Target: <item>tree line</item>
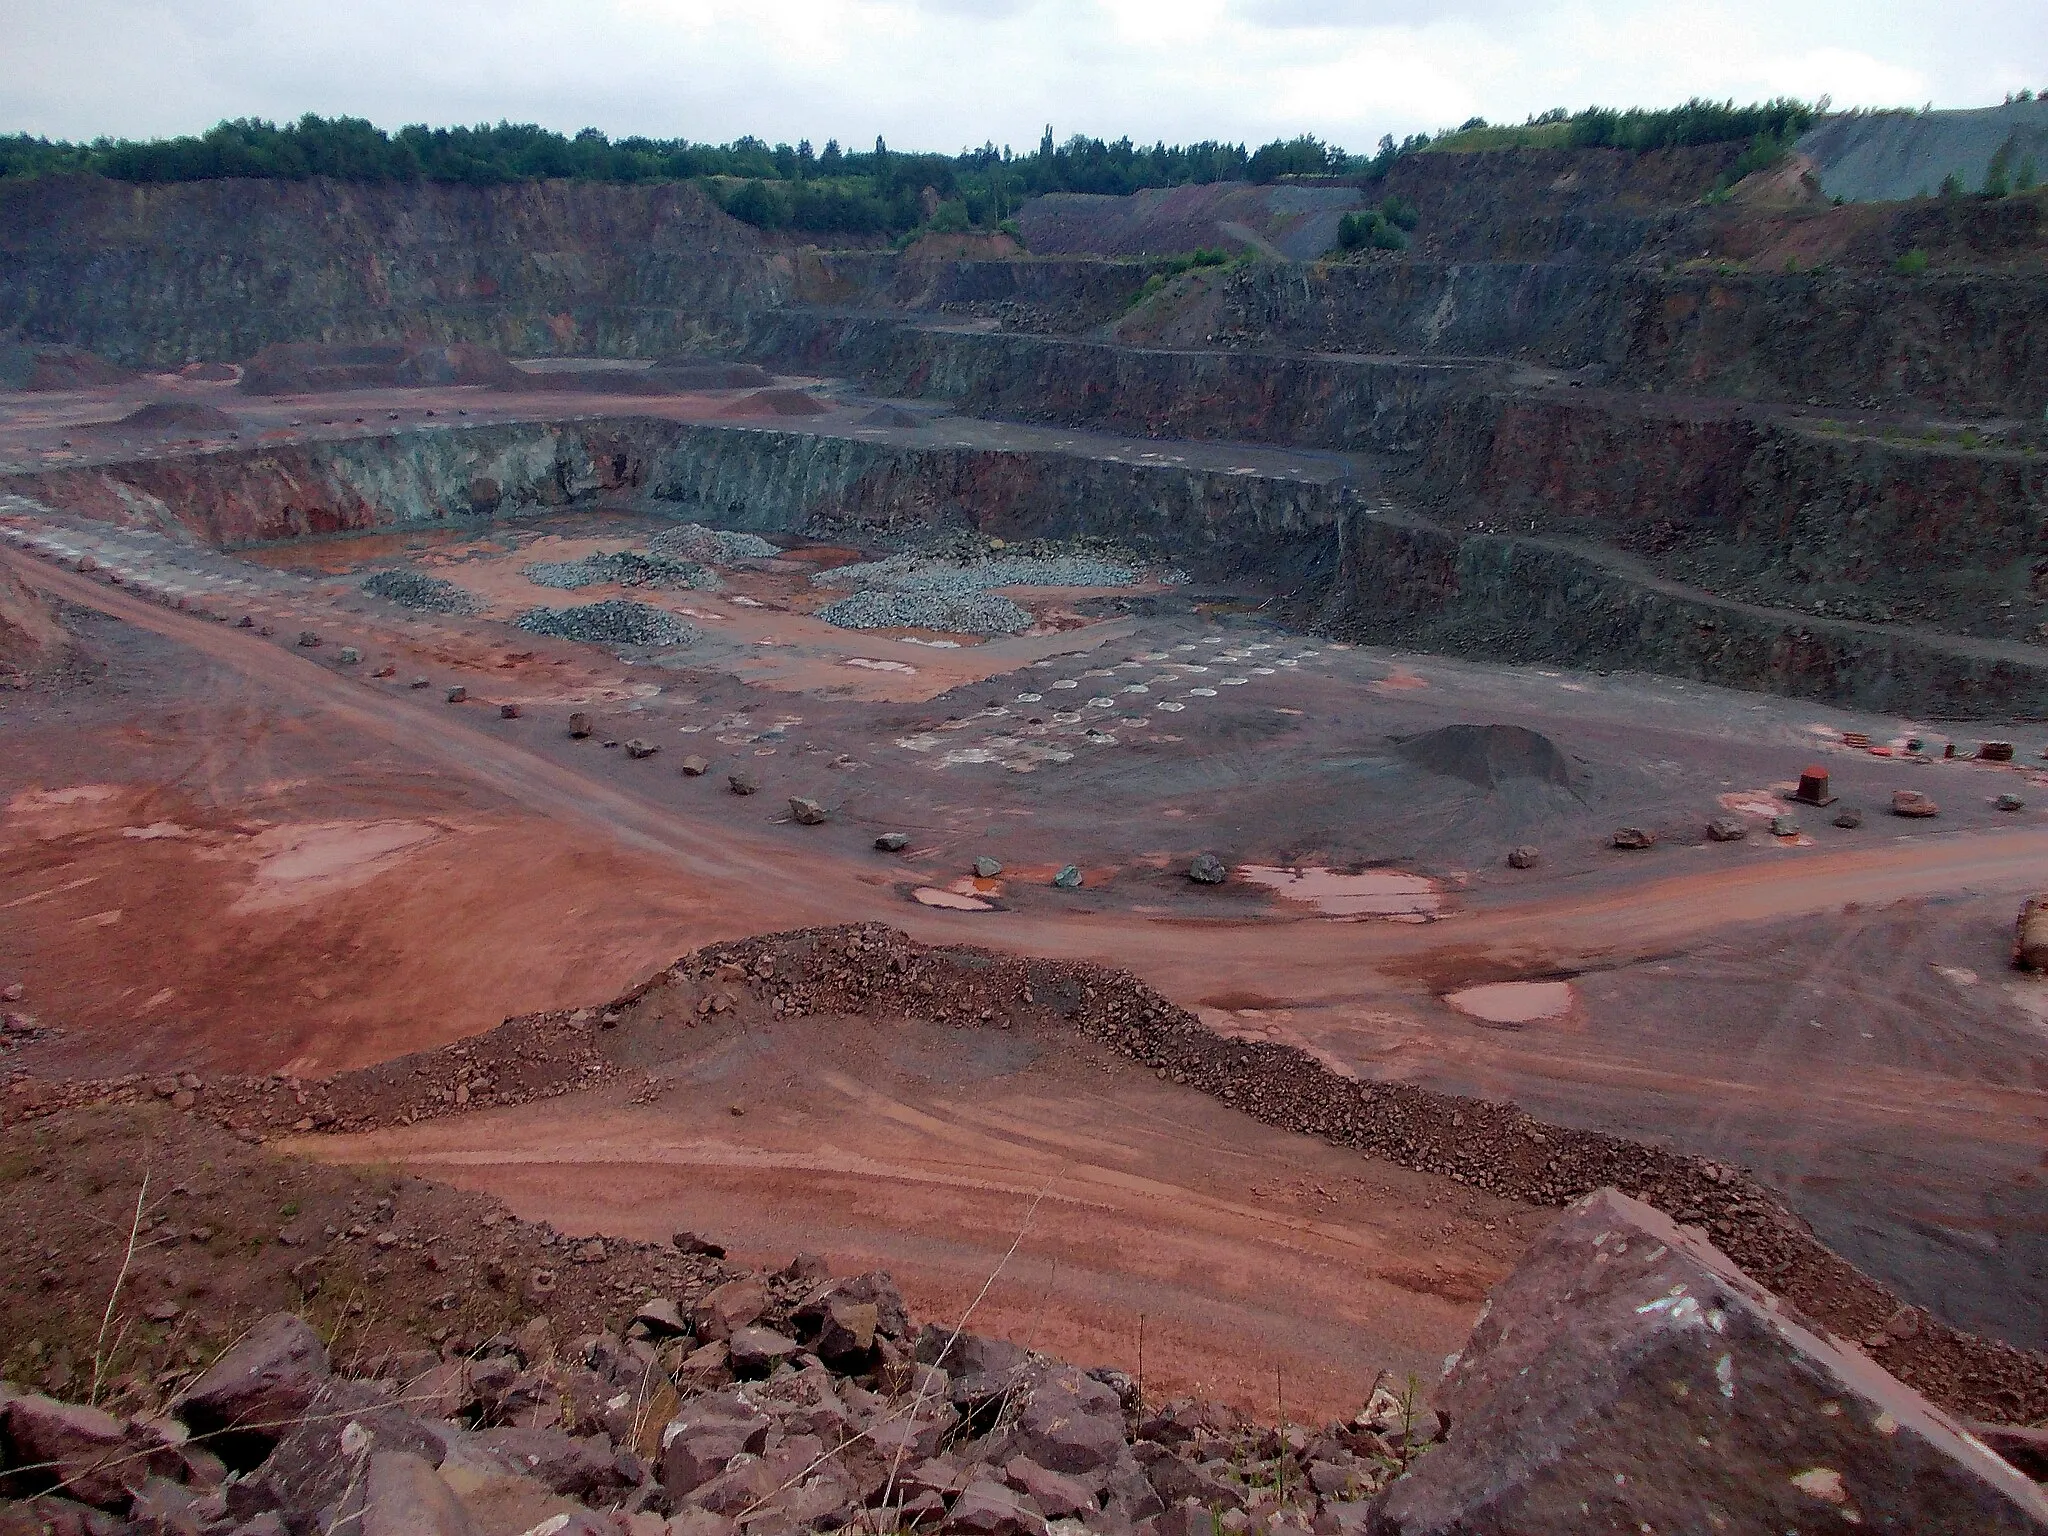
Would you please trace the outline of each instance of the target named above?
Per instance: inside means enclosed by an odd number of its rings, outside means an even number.
[[[722,145],[636,136],[614,140],[593,127],[568,135],[527,123],[440,128],[412,124],[390,133],[360,118],[307,116],[283,125],[252,118],[223,122],[202,134],[151,140],[100,139],[79,144],[21,135],[0,139],[0,177],[94,175],[131,183],[173,183],[237,178],[298,179],[321,177],[356,183],[448,183],[483,186],[552,179],[624,184],[686,180],[700,181],[727,211],[759,228],[898,235],[915,229],[999,228],[1030,197],[1058,192],[1118,195],[1179,185],[1310,176],[1383,177],[1399,157],[1433,147],[1429,134],[1383,139],[1374,155],[1356,156],[1309,134],[1251,149],[1215,139],[1181,146],[1075,136],[1058,143],[1048,127],[1034,153],[987,145],[955,155],[891,150],[879,136],[870,150],[768,142],[749,136]],[[1590,110],[1574,116],[1552,114],[1576,143],[1635,149],[1769,135],[1783,141],[1811,120],[1812,110],[1792,101],[1745,108],[1696,101],[1667,112]]]

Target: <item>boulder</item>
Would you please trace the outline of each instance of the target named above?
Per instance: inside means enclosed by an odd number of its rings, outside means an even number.
[[[1519,845],[1509,851],[1506,861],[1509,867],[1520,870],[1532,869],[1540,861],[1540,851],[1534,845]]]
[[[879,1316],[877,1307],[871,1302],[860,1302],[836,1296],[829,1303],[812,1349],[829,1368],[845,1373],[864,1364],[873,1351]]]
[[[983,1479],[970,1484],[959,1494],[943,1526],[947,1532],[965,1533],[969,1536],[1045,1536],[1046,1524],[1044,1517],[1029,1506],[1028,1497],[992,1480]]]
[[[281,1437],[291,1421],[304,1410],[331,1375],[327,1351],[319,1337],[304,1320],[289,1312],[269,1315],[173,1401],[170,1412],[196,1434],[212,1436],[211,1445],[230,1465],[254,1466]]]
[[[979,878],[995,878],[1002,873],[1003,865],[994,858],[985,855],[976,857],[972,865],[972,873]]]
[[[2029,971],[2048,971],[2048,894],[2027,898],[2016,921],[2013,951],[2013,963],[2017,969]]]
[[[899,852],[906,848],[910,840],[907,834],[899,832],[890,832],[879,835],[874,841],[874,846],[878,851]]]
[[[0,1464],[19,1469],[8,1479],[26,1493],[60,1486],[70,1497],[96,1506],[112,1508],[126,1505],[132,1488],[139,1487],[152,1470],[145,1460],[129,1459],[136,1448],[128,1424],[98,1409],[31,1394],[6,1399],[0,1407]]]
[[[661,1446],[660,1481],[671,1497],[681,1499],[722,1472],[735,1455],[760,1453],[774,1421],[731,1393],[717,1393],[698,1398],[664,1428]]]
[[[801,1337],[810,1337],[824,1328],[829,1307],[836,1302],[872,1304],[876,1308],[875,1331],[884,1336],[897,1339],[906,1338],[909,1328],[909,1318],[906,1306],[890,1275],[883,1271],[872,1271],[832,1281],[814,1291],[792,1314],[791,1319]]]
[[[1527,1249],[1517,1269],[1495,1290],[1436,1397],[1451,1433],[1391,1485],[1371,1528],[1380,1536],[1567,1536],[1590,1531],[1832,1531],[1867,1527],[1932,1535],[2048,1533],[2048,1497],[1925,1400],[1856,1352],[1809,1332],[1715,1248],[1650,1207],[1609,1189],[1584,1197]]]
[[[1801,830],[1797,817],[1787,814],[1779,814],[1772,817],[1770,821],[1770,830],[1773,835],[1782,837],[1797,836]]]
[[[794,1340],[774,1330],[759,1325],[737,1328],[726,1341],[733,1373],[743,1378],[767,1377],[780,1364],[801,1352],[801,1346]]]
[[[624,744],[628,756],[635,759],[645,759],[658,753],[660,749],[658,745],[639,738],[630,738]]]
[[[1035,1389],[1018,1422],[1018,1446],[1027,1457],[1051,1471],[1072,1474],[1098,1472],[1112,1465],[1126,1446],[1121,1401],[1109,1386],[1071,1367],[1060,1367]]]
[[[693,1307],[690,1320],[697,1337],[707,1342],[728,1339],[736,1330],[754,1323],[766,1310],[769,1298],[763,1282],[750,1276],[743,1276],[720,1285],[707,1293]]]
[[[1747,835],[1747,825],[1736,817],[1720,817],[1709,822],[1706,829],[1706,834],[1709,840],[1719,842],[1730,842],[1744,840]]]
[[[522,707],[515,703],[501,703],[499,709],[500,719],[515,719],[522,717]]]
[[[569,718],[569,734],[572,738],[581,739],[586,738],[592,734],[593,724],[591,717],[588,713],[579,711],[571,714]]]
[[[448,1484],[441,1479],[434,1466],[420,1456],[388,1450],[371,1455],[362,1487],[358,1517],[345,1525],[365,1536],[476,1536],[477,1530]]]
[[[691,754],[681,759],[678,765],[679,772],[682,776],[699,777],[707,773],[710,766],[708,760],[699,755]]]
[[[1204,853],[1197,856],[1190,865],[1187,873],[1190,880],[1197,883],[1214,885],[1223,883],[1227,875],[1226,865],[1213,853]]]
[[[822,825],[828,820],[828,812],[822,804],[809,798],[791,796],[788,801],[791,818],[800,825]]]
[[[1069,864],[1061,866],[1051,881],[1052,887],[1060,889],[1076,889],[1081,887],[1083,882],[1082,872],[1078,866]]]
[[[432,1408],[412,1401],[410,1392],[398,1398],[374,1383],[332,1378],[323,1383],[262,1465],[230,1489],[231,1502],[241,1501],[252,1509],[275,1509],[292,1529],[325,1529],[332,1525],[372,1452],[402,1452],[418,1456],[437,1466],[445,1460],[454,1430],[416,1416]],[[450,1362],[459,1372],[463,1362]]]
[[[667,1298],[655,1297],[649,1299],[638,1308],[634,1316],[634,1322],[643,1325],[650,1334],[657,1336],[672,1336],[690,1332],[690,1325],[679,1313],[674,1303]]]
[[[521,1473],[546,1485],[552,1492],[596,1503],[610,1500],[636,1480],[621,1465],[622,1458],[606,1434],[578,1438],[556,1429],[505,1427],[477,1432],[470,1441]]]
[[[672,1234],[672,1245],[680,1252],[687,1255],[700,1255],[715,1258],[724,1258],[726,1251],[723,1246],[703,1238],[699,1235],[688,1231],[680,1231]]]
[[[1024,1455],[1010,1458],[1004,1469],[1006,1481],[1014,1489],[1031,1497],[1037,1507],[1049,1518],[1055,1519],[1094,1513],[1098,1507],[1095,1490],[1088,1482],[1047,1469]]]
[[[1863,821],[1863,814],[1860,809],[1851,807],[1838,812],[1832,819],[1832,824],[1838,828],[1848,830],[1859,828]]]
[[[1643,850],[1653,847],[1656,841],[1655,833],[1649,829],[1630,826],[1615,829],[1611,839],[1612,846],[1618,849],[1631,850]]]
[[[1917,819],[1936,817],[1939,813],[1938,806],[1931,798],[1917,790],[1903,789],[1894,792],[1891,802],[1892,813],[1898,816]]]
[[[2020,795],[2010,792],[2000,793],[1996,799],[1995,804],[1996,808],[2002,812],[2017,812],[2025,808],[2025,801]]]
[[[462,685],[456,685],[448,688],[445,695],[447,703],[456,704],[466,701],[467,697],[466,687]]]
[[[759,791],[759,783],[752,775],[744,772],[735,772],[728,775],[728,786],[731,793],[742,796],[751,795]]]

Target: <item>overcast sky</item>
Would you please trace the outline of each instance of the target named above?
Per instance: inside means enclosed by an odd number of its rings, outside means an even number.
[[[382,124],[535,121],[551,127],[722,141],[741,135],[867,145],[879,132],[896,147],[954,150],[988,140],[1030,148],[1047,122],[1059,134],[1257,141],[1308,131],[1358,151],[1383,134],[1437,129],[1475,115],[1508,122],[1556,105],[1668,105],[1689,97],[1831,96],[1837,105],[1988,105],[2019,88],[2048,89],[2048,0],[1326,0],[547,0],[0,0],[0,129],[75,138],[191,133],[224,117],[351,113]]]

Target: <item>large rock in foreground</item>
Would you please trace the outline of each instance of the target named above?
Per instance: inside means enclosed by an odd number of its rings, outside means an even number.
[[[1451,1434],[1392,1485],[1372,1524],[1377,1536],[1576,1536],[1595,1531],[1862,1531],[1981,1536],[2048,1533],[2048,1497],[1932,1405],[1863,1357],[1800,1326],[1717,1250],[1641,1202],[1604,1189],[1573,1206],[1496,1290],[1438,1394]]]

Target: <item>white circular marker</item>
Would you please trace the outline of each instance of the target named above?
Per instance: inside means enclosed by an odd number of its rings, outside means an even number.
[[[1277,659],[1276,665],[1282,667],[1294,667],[1299,665],[1299,661],[1288,659]]]
[[[1114,707],[1114,700],[1108,697],[1098,696],[1087,701],[1090,707],[1103,708],[1109,708]]]
[[[1016,696],[1016,702],[1025,703],[1033,703],[1038,702],[1042,699],[1042,695],[1038,693],[1022,693]]]
[[[1132,684],[1125,687],[1120,691],[1126,694],[1144,694],[1149,693],[1149,688],[1143,684]]]
[[[1177,702],[1161,702],[1156,706],[1159,711],[1166,712],[1181,712],[1186,707],[1182,704]]]
[[[1211,698],[1217,696],[1215,688],[1196,688],[1189,691],[1191,697],[1198,697]]]
[[[1079,723],[1081,716],[1076,712],[1057,712],[1052,718],[1056,723],[1065,724]]]
[[[1249,678],[1243,677],[1226,677],[1219,680],[1221,685],[1226,686],[1238,686],[1246,684]]]
[[[1274,675],[1274,669],[1270,667],[1263,667],[1249,668],[1251,674],[1257,676],[1269,676]]]
[[[1056,690],[1073,689],[1079,686],[1077,681],[1070,679],[1063,679],[1054,682],[1051,687]]]

